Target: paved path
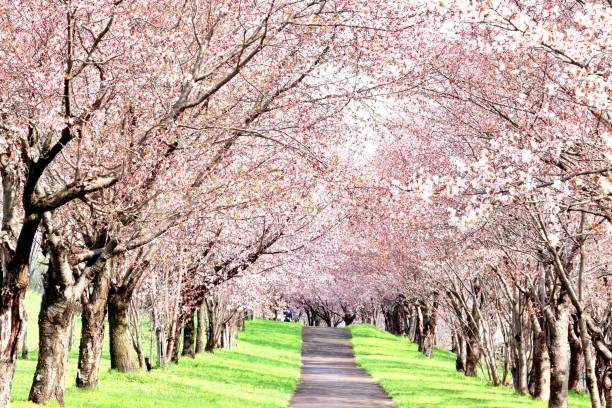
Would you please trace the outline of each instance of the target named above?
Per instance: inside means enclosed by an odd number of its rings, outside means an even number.
[[[350,332],[343,328],[304,327],[302,333],[303,340],[302,349],[302,359],[301,380],[295,393],[288,405],[292,408],[303,408],[394,407],[396,406],[372,377],[356,364],[350,340]]]

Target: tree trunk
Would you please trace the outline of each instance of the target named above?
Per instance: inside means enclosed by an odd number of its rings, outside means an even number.
[[[78,301],[66,297],[64,293],[69,292],[66,288],[54,285],[53,273],[50,269],[45,276],[45,290],[43,296],[38,320],[39,330],[39,349],[37,365],[28,399],[35,403],[42,403],[56,399],[60,405],[64,404],[65,376],[68,354],[69,328],[74,314],[78,307]]]
[[[421,352],[428,357],[432,358],[436,340],[437,322],[437,317],[439,302],[439,293],[436,291],[433,296],[433,300],[432,307],[422,309],[426,312],[423,317],[423,324],[422,341]]]
[[[568,340],[570,348],[570,354],[568,380],[568,390],[579,392],[581,388],[580,385],[580,378],[583,371],[582,357],[582,344],[575,331],[576,318],[574,315],[570,320],[568,327]]]
[[[28,342],[28,324],[27,326],[28,318],[27,313],[25,308],[24,307],[22,311],[23,313],[22,319],[23,323],[21,337],[21,358],[27,361],[29,353]]]
[[[533,333],[534,331],[533,348],[533,378],[534,390],[533,397],[542,400],[549,400],[550,396],[550,361],[547,342],[545,333],[537,317],[533,313],[531,318]]]
[[[24,306],[25,286],[24,289],[3,295],[0,310],[0,407],[6,407],[10,406],[11,393],[17,353],[19,346],[19,339],[22,328],[25,323],[22,319]]]
[[[467,363],[466,362],[467,357],[466,346],[463,336],[459,334],[455,335],[456,343],[456,370],[461,372],[465,372]]]
[[[0,360],[0,407],[10,407],[12,385],[21,331],[26,323],[23,320],[24,301],[29,281],[29,262],[32,245],[41,220],[40,214],[25,213],[24,222],[18,235],[16,242],[9,243],[9,233],[0,242]],[[4,207],[10,206],[9,202],[15,200],[15,180],[12,172],[6,172],[2,169],[2,179]],[[4,222],[10,214],[3,214],[2,232],[8,231]]]
[[[140,368],[143,369],[147,368],[145,353],[143,348],[141,339],[142,337],[141,323],[140,316],[137,309],[131,301],[130,304],[129,310],[130,320],[130,333],[132,340],[132,344],[137,356],[137,360]]]
[[[524,338],[522,331],[519,328],[519,333],[515,334],[515,348],[517,366],[515,372],[513,372],[514,386],[516,392],[521,395],[529,395],[528,382],[528,367],[526,350]]]
[[[176,330],[173,336],[171,351],[170,356],[171,354],[171,362],[178,364],[179,360],[180,335],[181,333],[181,326],[177,324],[176,326]]]
[[[601,402],[596,372],[595,369],[595,358],[592,351],[592,345],[591,338],[589,334],[586,319],[583,312],[579,318],[579,330],[583,353],[583,358],[585,371],[586,383],[591,399],[591,404],[592,408],[601,408]]]
[[[414,337],[413,341],[418,344],[418,350],[422,353],[423,339],[423,311],[420,304],[416,304],[414,307],[413,317],[414,315]]]
[[[74,334],[75,328],[75,319],[73,315],[71,322],[70,323],[69,331],[68,350],[69,354],[72,350],[74,345],[75,332]]]
[[[166,350],[166,343],[167,345],[165,333],[160,327],[157,327],[155,331],[156,339],[157,361],[159,367],[165,367],[167,361]]]
[[[604,398],[606,402],[606,407],[608,408],[612,407],[612,369],[608,368],[607,373],[604,377],[602,382]]]
[[[205,349],[206,352],[214,352],[214,349],[218,347],[220,330],[218,326],[217,318],[214,306],[207,303],[207,329],[206,333],[207,335]]]
[[[569,308],[569,299],[567,294],[563,293],[559,297],[555,312],[554,320],[550,321],[551,331],[550,359],[551,361],[551,384],[550,391],[549,408],[567,408],[569,359],[568,352],[569,347],[568,340]]]
[[[110,294],[108,304],[109,335],[110,339],[110,346],[111,368],[116,369],[120,372],[130,372],[137,371],[139,367],[130,332],[129,321],[129,309],[130,301],[119,293],[115,292]]]
[[[196,342],[195,353],[198,354],[203,352],[205,347],[204,336],[204,321],[205,307],[203,302],[198,308],[197,313],[197,323],[196,338]]]
[[[509,385],[508,376],[510,369],[510,356],[508,344],[504,344],[504,357],[503,368],[502,381],[502,385]]]
[[[99,381],[99,369],[104,337],[104,332],[108,298],[109,293],[110,271],[110,267],[106,266],[93,282],[93,286],[90,293],[86,290],[82,297],[82,318],[81,335],[79,347],[79,355],[76,382],[77,387],[82,388],[88,388],[96,386]]]
[[[192,358],[195,357],[195,327],[194,316],[192,312],[188,318],[184,325],[183,338],[183,344],[182,355],[187,356]]]
[[[480,357],[480,347],[478,339],[471,335],[466,342],[466,360],[465,375],[473,377],[477,376],[477,372],[478,364]]]

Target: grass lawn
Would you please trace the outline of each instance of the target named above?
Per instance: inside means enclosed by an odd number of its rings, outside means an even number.
[[[455,354],[437,348],[434,359],[429,359],[418,352],[417,346],[406,339],[389,334],[370,325],[356,325],[351,327],[353,345],[358,363],[377,380],[400,407],[443,407],[447,408],[474,407],[508,408],[513,407],[547,407],[546,402],[535,401],[528,397],[515,395],[510,387],[491,387],[487,382],[478,378],[468,378],[455,370]],[[591,407],[588,394],[575,395],[571,393],[569,407]]]
[[[100,384],[96,389],[83,391],[74,386],[78,353],[78,336],[70,356],[65,399],[66,407],[254,407],[285,407],[298,382],[300,369],[301,325],[291,323],[258,320],[246,322],[246,331],[240,333],[237,346],[231,350],[218,350],[213,355],[205,353],[193,359],[182,358],[178,366],[171,364],[168,368],[130,374],[122,374],[111,371],[107,343],[103,353],[101,367]],[[30,355],[28,360],[18,360],[13,388],[13,407],[32,407],[36,405],[26,402],[36,364],[38,343],[37,318],[41,295],[29,292],[27,298]],[[77,329],[81,326],[77,320]]]

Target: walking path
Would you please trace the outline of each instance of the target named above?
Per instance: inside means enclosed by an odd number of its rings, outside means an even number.
[[[320,408],[361,407],[365,408],[374,407],[396,407],[383,390],[366,371],[357,366],[350,341],[350,332],[343,328],[304,327],[302,333],[302,359],[301,380],[295,393],[288,405],[292,408]]]

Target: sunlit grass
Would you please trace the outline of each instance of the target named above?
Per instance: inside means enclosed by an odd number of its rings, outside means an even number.
[[[351,326],[352,340],[358,363],[377,380],[400,407],[418,408],[423,407],[467,408],[476,407],[506,408],[515,407],[547,407],[546,402],[535,401],[528,397],[516,395],[509,387],[493,387],[484,380],[477,378],[468,378],[455,370],[455,355],[447,351],[436,349],[434,359],[429,359],[418,352],[417,346],[406,339],[389,334],[370,325]],[[590,407],[588,395],[579,395],[571,394],[570,399],[570,407]]]
[[[70,354],[65,401],[67,407],[231,407],[285,407],[298,382],[300,369],[301,325],[297,324],[257,320],[246,322],[246,331],[239,333],[238,345],[231,350],[219,350],[212,354],[199,355],[195,359],[181,358],[179,366],[171,365],[167,368],[129,374],[123,374],[111,371],[107,343],[105,347],[101,367],[100,385],[94,389],[85,391],[76,388],[74,384],[78,354],[78,337]],[[35,405],[26,402],[36,364],[38,336],[36,323],[41,296],[29,292],[27,298],[30,354],[29,359],[18,361],[13,390],[13,407],[30,407]]]

